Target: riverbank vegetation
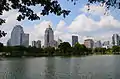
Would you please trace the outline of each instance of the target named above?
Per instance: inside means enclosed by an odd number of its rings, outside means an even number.
[[[107,48],[96,48],[90,49],[92,48],[87,48],[83,45],[78,43],[76,44],[74,44],[76,45],[72,47],[68,42],[65,42],[61,43],[58,47],[58,48],[51,47],[43,48],[39,48],[28,46],[30,47],[16,46],[3,46],[3,44],[0,44],[0,56],[3,57],[36,57],[51,56],[80,56],[95,55],[106,55],[104,54],[108,55],[109,53],[109,55],[113,54],[117,55],[115,54],[120,54],[120,47],[118,46],[114,46],[111,48],[105,49]]]

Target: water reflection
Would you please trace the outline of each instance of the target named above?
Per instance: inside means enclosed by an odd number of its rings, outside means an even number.
[[[55,72],[55,58],[53,57],[50,57],[46,58],[46,62],[45,60],[46,63],[45,68],[46,68],[44,72],[45,74],[45,75],[44,79],[56,79]]]
[[[4,63],[7,63],[3,65],[8,69],[3,69],[5,70],[1,73],[4,73],[4,75],[0,76],[0,79],[27,79],[27,77],[26,70],[27,72],[26,68],[27,70],[26,65],[27,63],[23,60],[16,60],[18,61],[13,60],[13,62],[9,61],[5,61]]]
[[[0,79],[120,79],[120,73],[119,69],[120,65],[120,56],[87,56],[89,57],[77,58],[69,58],[53,57],[37,58],[15,59],[10,59],[2,61],[0,61]]]
[[[72,76],[71,68],[72,70],[71,63],[71,59],[69,58],[57,58],[56,61],[56,72],[57,74],[56,75],[58,79],[73,79],[71,78]]]
[[[120,79],[120,71],[118,70],[120,67],[120,57],[119,56],[115,56],[114,59],[113,63],[114,71],[112,72],[113,76],[111,77],[115,77],[110,79]]]

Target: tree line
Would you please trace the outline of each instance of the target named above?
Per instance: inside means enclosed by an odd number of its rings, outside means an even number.
[[[25,57],[23,56],[28,57],[36,57],[51,56],[84,56],[98,54],[98,55],[113,54],[120,54],[120,47],[118,46],[114,46],[111,48],[105,49],[107,48],[92,48],[94,49],[90,48],[86,48],[83,44],[76,43],[73,47],[67,42],[65,42],[61,43],[57,48],[51,47],[43,48],[39,48],[28,46],[30,47],[18,46],[4,46],[1,42],[0,45],[0,56],[3,57]]]

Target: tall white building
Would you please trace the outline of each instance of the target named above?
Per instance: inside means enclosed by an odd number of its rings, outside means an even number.
[[[29,34],[25,34],[23,30],[23,27],[19,25],[16,25],[13,29],[11,33],[11,37],[8,41],[9,46],[23,46],[28,47],[29,45]]]
[[[115,46],[119,46],[120,44],[120,36],[117,34],[113,34],[112,39],[112,45]]]
[[[50,47],[48,46],[54,47],[54,33],[50,25],[48,26],[50,27],[46,28],[44,38],[44,46],[46,47]]]

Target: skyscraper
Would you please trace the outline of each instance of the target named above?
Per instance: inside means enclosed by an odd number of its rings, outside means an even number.
[[[78,36],[72,36],[72,46],[74,46],[77,42],[78,44]]]
[[[39,40],[37,41],[32,41],[32,46],[37,48],[41,48],[41,41]]]
[[[84,45],[88,48],[93,48],[94,44],[94,41],[91,39],[88,39],[84,40]]]
[[[8,44],[11,46],[23,46],[28,47],[29,45],[29,34],[25,34],[23,30],[23,27],[19,25],[16,25],[13,29],[11,33],[11,37],[8,41]]]
[[[112,39],[112,45],[115,46],[119,46],[120,44],[120,36],[117,34],[113,34]]]
[[[48,26],[50,27],[46,28],[44,38],[44,46],[46,47],[50,47],[48,46],[54,47],[54,33],[50,25]]]

